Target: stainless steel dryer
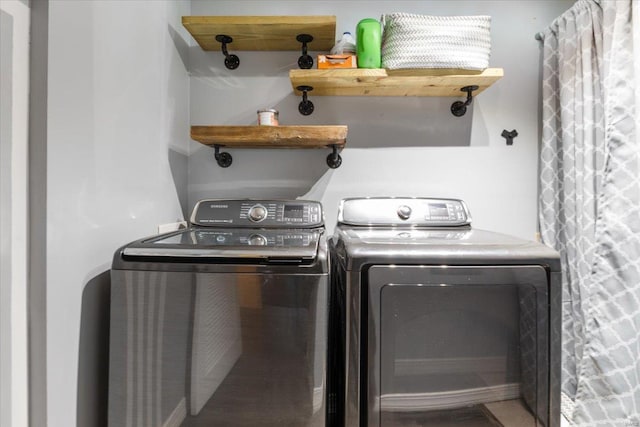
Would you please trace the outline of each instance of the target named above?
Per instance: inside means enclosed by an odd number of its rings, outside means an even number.
[[[333,276],[340,296],[343,333],[337,340],[336,348],[344,345],[344,417],[346,426],[395,427],[405,426],[524,427],[559,426],[560,324],[560,261],[557,253],[543,245],[500,234],[472,229],[469,211],[461,200],[415,198],[367,198],[345,200],[341,203],[336,233],[330,244],[333,261]]]
[[[118,250],[114,256],[112,272],[108,426],[112,427],[217,426],[325,426],[328,300],[328,259],[321,204],[312,201],[242,200],[202,200],[194,209],[188,229],[136,241]]]

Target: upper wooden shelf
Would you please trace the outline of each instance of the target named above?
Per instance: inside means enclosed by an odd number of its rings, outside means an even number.
[[[308,34],[314,37],[308,45],[309,50],[329,51],[335,42],[336,16],[182,16],[182,25],[188,30],[204,51],[219,51],[221,44],[215,40],[216,35],[222,34],[232,37],[233,41],[229,45],[229,49],[235,51],[293,51],[301,49],[301,43],[296,40],[296,36],[300,34]]]
[[[191,138],[205,145],[216,145],[239,148],[323,148],[334,145],[340,148],[346,144],[347,126],[191,126]]]
[[[482,71],[459,70],[445,69],[422,69],[400,70],[372,69],[342,69],[324,70],[312,69],[306,70],[298,69],[290,70],[290,78],[293,89],[298,96],[302,93],[295,88],[299,86],[309,86],[314,88],[308,95],[351,96],[427,96],[458,97],[462,96],[460,88],[471,85],[476,85],[480,88],[473,92],[474,96],[490,86],[503,76],[503,68],[489,68]]]

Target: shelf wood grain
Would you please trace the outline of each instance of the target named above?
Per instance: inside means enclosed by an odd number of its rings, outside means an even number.
[[[390,70],[382,69],[348,69],[320,70],[316,69],[302,70],[294,69],[290,71],[290,78],[292,86],[297,96],[302,94],[295,88],[303,85],[314,87],[308,96],[425,96],[458,97],[466,95],[459,90],[466,85],[478,85],[479,89],[472,94],[475,96],[504,76],[503,68],[489,68],[482,71],[435,69]]]
[[[345,145],[348,128],[342,125],[334,126],[191,126],[191,138],[205,145],[217,145],[236,148],[325,148],[331,145],[335,145],[341,148]]]
[[[220,51],[222,45],[214,39],[217,34],[229,35],[233,40],[228,46],[229,52],[238,51],[301,51],[302,44],[295,39],[298,34],[311,34],[314,40],[307,44],[310,51],[329,51],[335,42],[336,16],[182,16],[182,24],[191,34],[204,51]]]

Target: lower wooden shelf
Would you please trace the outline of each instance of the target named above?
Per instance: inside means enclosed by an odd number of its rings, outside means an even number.
[[[191,126],[191,138],[205,145],[214,146],[216,160],[221,167],[228,167],[232,162],[231,154],[219,151],[221,147],[236,148],[331,148],[332,152],[327,158],[327,164],[332,168],[338,168],[342,161],[337,151],[343,148],[346,143],[348,127],[343,125],[328,126],[324,125],[315,126]]]
[[[343,125],[328,126],[254,126],[191,126],[191,138],[205,145],[217,145],[236,148],[323,148],[333,145],[341,147],[345,145],[348,127]]]

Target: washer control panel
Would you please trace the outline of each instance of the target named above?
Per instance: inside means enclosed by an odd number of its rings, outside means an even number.
[[[315,228],[323,225],[323,216],[322,207],[319,202],[302,200],[285,201],[281,200],[221,200],[210,199],[199,201],[194,208],[191,218],[191,224],[209,227],[235,227],[276,228]]]
[[[423,226],[429,227],[466,226],[472,222],[468,209],[463,201],[455,199],[416,198],[372,197],[374,198],[356,198],[343,200],[339,208],[338,222],[344,224],[366,226],[412,226],[416,227]]]

